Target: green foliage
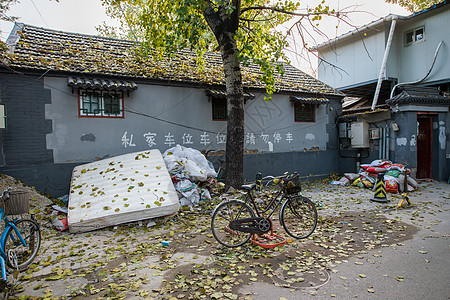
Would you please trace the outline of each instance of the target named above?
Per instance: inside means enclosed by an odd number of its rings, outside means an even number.
[[[133,39],[132,35],[131,37],[124,34],[116,28],[112,26],[107,25],[104,21],[102,24],[96,27],[95,27],[98,33],[99,32],[101,36],[104,36],[117,39]]]
[[[182,49],[192,49],[202,53],[206,50],[212,50],[211,45],[214,41],[213,37],[199,9],[199,1],[185,0],[176,1],[164,0],[125,0],[121,1],[113,0],[103,0],[103,4],[107,6],[107,13],[111,16],[119,19],[122,23],[121,29],[128,38],[142,42],[142,46],[143,54],[171,55]]]
[[[212,7],[216,13],[224,20],[231,20],[233,13],[239,13],[238,29],[233,33],[238,47],[238,57],[242,65],[248,66],[252,63],[259,66],[260,78],[266,85],[267,92],[270,96],[275,90],[274,73],[283,73],[282,62],[289,61],[283,50],[289,45],[286,36],[280,30],[280,25],[299,15],[297,13],[300,3],[296,1],[287,1],[242,0],[239,8],[235,6],[238,1],[220,0],[211,1],[211,7],[207,6],[208,1],[198,0],[181,0],[177,1],[163,0],[102,0],[107,9],[109,15],[121,20],[122,37],[134,39],[141,42],[141,54],[159,57],[163,55],[170,56],[182,49],[189,49],[195,51],[199,56],[198,64],[202,68],[202,55],[209,51],[217,50],[219,45],[214,33],[204,16],[206,10]],[[301,17],[310,17],[319,22],[321,14],[329,14],[334,13],[323,3],[317,7]],[[114,37],[120,36],[116,32],[104,25],[102,28],[98,28],[101,34]]]
[[[128,35],[141,42],[140,54],[144,56],[150,55],[154,57],[171,57],[181,50],[190,49],[197,54],[198,69],[202,69],[202,58],[207,51],[220,50],[226,85],[229,114],[227,124],[228,128],[234,128],[227,135],[227,171],[226,186],[239,187],[243,181],[243,156],[244,138],[243,101],[244,103],[242,80],[244,76],[241,66],[248,66],[251,74],[259,74],[259,80],[265,83],[268,99],[276,90],[276,75],[283,73],[283,62],[289,61],[283,51],[288,45],[287,35],[280,30],[280,25],[297,17],[299,22],[305,19],[311,22],[318,22],[322,14],[329,15],[334,14],[324,2],[306,13],[298,13],[300,1],[235,0],[102,0],[110,15],[122,20],[122,29],[128,27]]]
[[[299,24],[304,21],[317,25],[323,20],[323,16],[331,16],[340,17],[339,13],[329,8],[324,0],[315,7],[307,9],[305,13],[299,13],[301,1],[283,0],[276,1],[260,0],[212,0],[208,1],[200,0],[101,0],[107,9],[109,15],[121,21],[121,33],[103,24],[98,30],[101,34],[112,37],[119,37],[141,41],[140,54],[144,56],[150,55],[156,57],[166,56],[170,57],[182,49],[189,49],[195,51],[198,56],[198,67],[202,68],[202,55],[209,51],[214,51],[221,48],[215,33],[204,14],[211,9],[225,22],[233,22],[233,15],[238,14],[239,19],[236,30],[233,34],[238,47],[238,58],[243,66],[249,66],[253,63],[259,66],[260,78],[265,84],[269,96],[275,91],[274,73],[283,73],[282,62],[289,62],[283,50],[289,46],[286,34],[280,30],[281,25],[289,21]],[[421,10],[441,0],[385,0],[388,2],[398,4],[412,10]]]
[[[408,10],[412,12],[416,12],[430,7],[435,4],[442,2],[442,0],[386,0],[387,3],[390,3],[397,4],[408,9]]]
[[[10,10],[11,6],[18,2],[17,0],[0,0],[0,20],[7,21],[14,21],[18,18],[12,16],[8,16],[6,13]]]

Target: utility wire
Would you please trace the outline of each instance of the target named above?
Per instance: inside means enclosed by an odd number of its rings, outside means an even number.
[[[170,108],[162,112],[156,116],[154,116],[138,111],[134,109],[128,105],[124,105],[132,109],[123,109],[127,112],[156,120],[162,122],[181,127],[185,128],[214,134],[218,134],[224,130],[218,132],[187,125],[159,118],[159,116],[170,111],[174,108],[182,103],[190,97],[195,91],[192,91],[180,101]],[[10,85],[0,82],[0,85],[13,88],[22,87],[29,85],[37,81],[47,74],[49,72],[53,70],[51,69],[47,70],[37,78],[32,78],[3,64],[7,68],[13,72],[31,80],[31,82],[26,84],[18,85]],[[292,131],[297,131],[307,129],[316,125],[317,124],[311,124],[311,125],[298,128],[292,125],[276,129],[271,129],[274,131],[284,130],[292,128]],[[62,90],[44,83],[42,84],[49,88],[51,88],[64,94],[68,95],[72,97],[77,97],[74,95]],[[257,134],[261,134],[270,129],[275,124],[273,124],[260,131],[251,131]],[[44,22],[48,26],[33,1],[31,0],[36,9]],[[287,116],[281,120],[285,120],[288,116]],[[327,117],[319,119],[319,121]]]
[[[126,104],[123,110],[129,113],[149,118],[165,123],[193,130],[215,134],[218,134],[224,131],[212,131],[207,129],[191,126],[163,119],[159,117],[161,115],[170,111],[179,105],[187,100],[195,91],[194,90],[187,95],[180,101],[173,106],[155,116],[150,115],[139,111]],[[8,66],[4,64],[2,65],[7,68],[13,72],[22,76],[30,80],[31,82],[25,84],[17,85],[10,85],[0,82],[0,85],[8,87],[15,88],[27,86],[39,80],[43,77],[49,72],[54,69],[48,69],[44,72],[37,78],[32,78],[28,76],[21,72],[15,70]],[[290,125],[283,127],[275,129],[271,129],[271,131],[279,131],[284,130],[291,129],[291,131],[298,131],[307,129],[316,126],[316,124],[312,124],[308,126],[303,126],[300,128],[296,128],[296,126]],[[76,95],[70,94],[65,91],[49,85],[45,83],[42,84],[47,87],[55,90],[67,95],[71,97],[76,97]],[[259,131],[250,131],[256,134],[262,134],[268,130],[276,124],[273,124]],[[328,117],[326,116],[318,120],[319,121]],[[281,121],[285,119],[290,116],[285,116]],[[320,92],[319,94],[324,97]]]
[[[184,128],[213,134],[220,134],[224,130],[218,131],[214,131],[206,129],[193,126],[190,126],[172,121],[167,120],[157,117],[162,114],[160,114],[157,116],[153,116],[146,113],[141,112],[133,108],[127,104],[125,104],[124,112],[126,112],[148,118],[153,119],[165,123]],[[294,132],[311,128],[318,125],[314,123],[309,125],[298,128],[292,125],[287,126],[274,129],[270,129],[274,124],[270,125],[266,127],[261,130],[255,131],[250,130],[251,133],[259,135],[270,130],[276,132],[290,129]],[[49,72],[53,69],[49,69],[36,78],[32,78],[24,74],[9,67],[5,66],[13,72],[26,78],[32,82],[26,84],[16,85],[10,85],[0,82],[0,85],[11,88],[15,88],[27,86],[37,81],[47,74]],[[43,83],[43,85],[59,92],[67,95],[71,97],[77,97],[77,95],[72,94],[53,86]],[[188,97],[192,95],[191,93],[174,106],[172,108],[187,100]],[[321,121],[327,118],[329,116],[324,116],[316,121]],[[281,120],[283,120],[290,116],[288,115]]]
[[[1,85],[12,88],[25,87],[30,85],[39,80],[49,72],[53,69],[49,69],[47,70],[37,78],[32,78],[22,73],[16,71],[12,69],[5,65],[2,66],[4,66],[15,73],[23,76],[30,80],[31,82],[26,83],[18,85],[11,85],[0,82],[0,86]]]
[[[186,125],[171,121],[167,120],[152,116],[148,114],[134,111],[126,109],[124,111],[141,116],[149,118],[162,122],[177,126],[181,127],[198,131],[210,133],[215,134],[221,133],[220,132],[214,131],[209,130],[191,126]]]
[[[40,17],[46,26],[49,27],[49,26],[44,19],[38,8],[34,2],[33,0],[30,0],[38,13]]]
[[[161,112],[157,115],[155,116],[158,117],[165,113],[169,112],[179,105],[186,101],[189,97],[190,98],[195,91],[195,89],[193,89],[193,91],[187,95],[180,101],[166,110]]]
[[[124,109],[124,111],[132,114],[138,115],[156,120],[162,122],[181,127],[198,131],[216,134],[221,133],[219,132],[186,125],[179,123],[167,120],[157,117],[141,112],[132,110],[132,108],[128,105],[126,103],[125,106],[131,108],[131,109]],[[22,76],[31,81],[31,82],[25,84],[17,85],[10,85],[0,81],[0,85],[10,88],[14,88],[27,86],[32,84],[40,79],[50,71],[53,69],[47,70],[37,78],[32,78],[28,76],[21,72],[15,70],[5,65],[4,66],[14,73]],[[47,84],[43,82],[43,85],[47,87],[72,97],[76,97],[76,95],[70,94],[65,91]],[[179,102],[184,102],[192,93],[183,99]],[[178,102],[174,107],[178,105]]]

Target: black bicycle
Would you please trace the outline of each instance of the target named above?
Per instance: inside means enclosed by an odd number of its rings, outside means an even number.
[[[281,205],[279,216],[279,222],[287,233],[294,238],[299,239],[303,239],[309,237],[314,231],[317,225],[318,214],[315,205],[310,199],[300,194],[301,188],[299,175],[297,173],[274,177],[269,176],[262,179],[257,179],[257,183],[241,186],[245,193],[244,200],[234,199],[224,201],[219,204],[212,213],[211,228],[213,234],[217,241],[221,244],[228,247],[237,247],[242,245],[248,241],[253,234],[263,234],[272,230],[273,224],[271,218],[274,214],[276,209]],[[261,189],[270,186],[275,186],[278,188],[273,192],[275,196],[270,196],[268,204],[254,195]],[[268,184],[263,184],[264,179],[269,179]]]

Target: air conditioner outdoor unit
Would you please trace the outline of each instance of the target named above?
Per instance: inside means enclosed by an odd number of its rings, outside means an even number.
[[[366,122],[353,122],[351,125],[351,147],[354,148],[369,148],[369,124]]]

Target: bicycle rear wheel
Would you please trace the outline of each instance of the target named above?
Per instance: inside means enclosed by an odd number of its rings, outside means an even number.
[[[211,223],[211,228],[213,235],[219,243],[227,247],[237,247],[242,245],[250,239],[251,235],[250,233],[246,233],[230,229],[229,225],[231,221],[244,218],[249,218],[254,217],[254,212],[245,202],[238,200],[231,200],[222,203],[217,206],[213,213]]]
[[[309,237],[314,231],[317,225],[317,221],[318,217],[316,208],[314,203],[309,199],[300,195],[294,196],[288,198],[283,204],[280,211],[280,222],[284,228],[287,233],[291,236],[298,239],[303,239]]]
[[[35,221],[28,219],[22,219],[15,222],[15,224],[21,236],[25,241],[25,247],[22,243],[13,227],[9,227],[7,233],[4,245],[4,250],[7,256],[7,260],[6,260],[8,267],[15,269],[17,268],[21,271],[25,270],[32,262],[36,256],[40,247],[41,237],[39,226]]]

